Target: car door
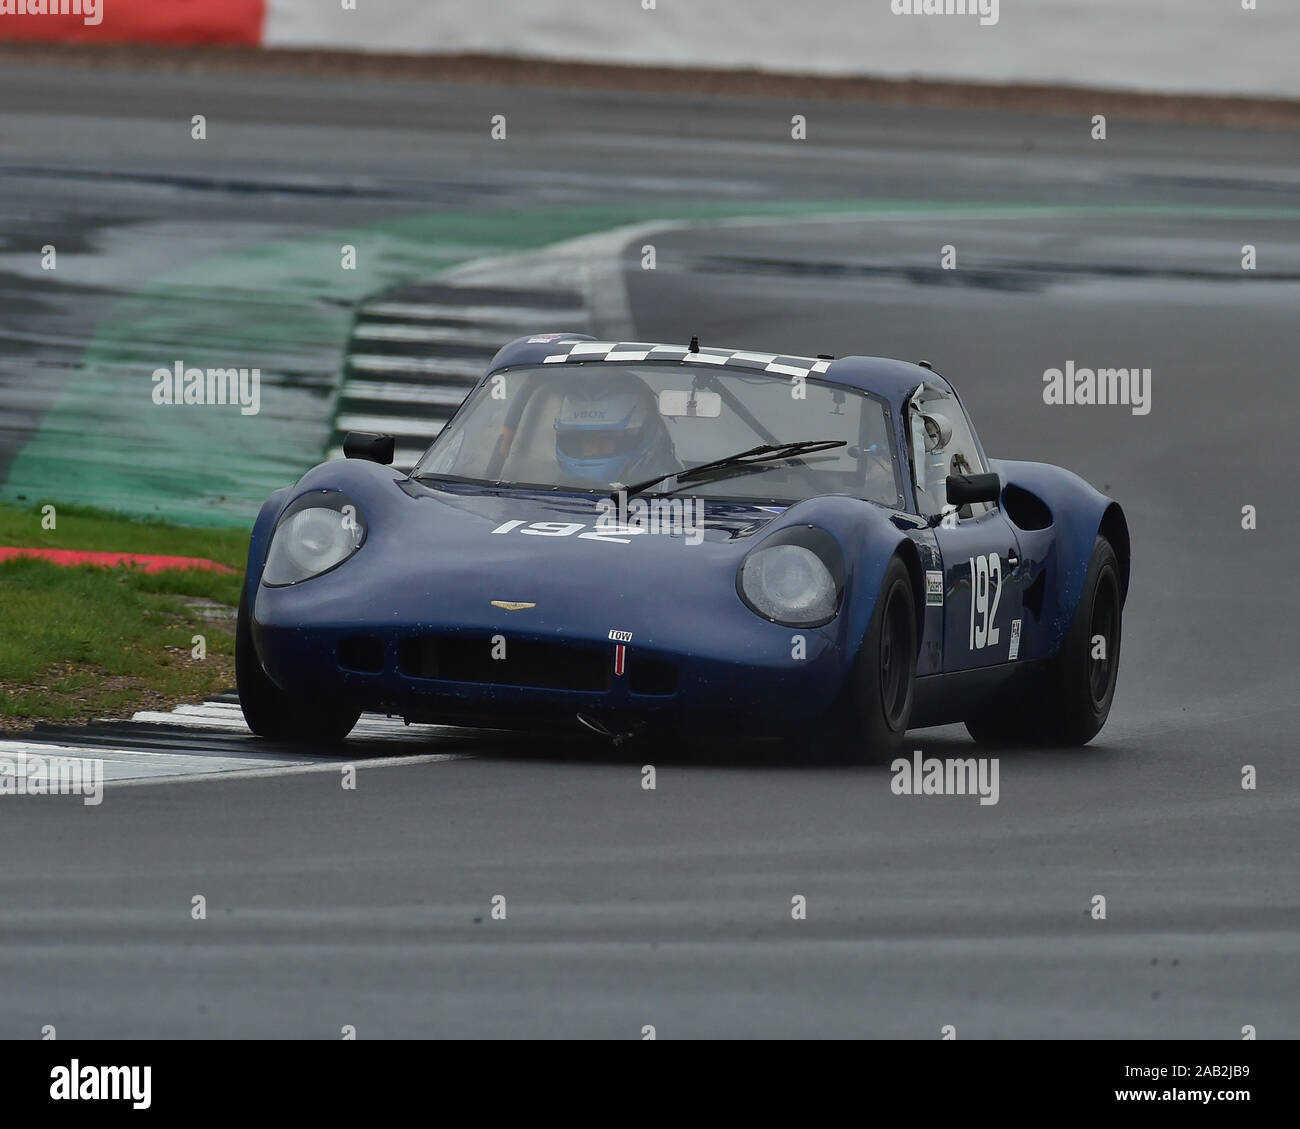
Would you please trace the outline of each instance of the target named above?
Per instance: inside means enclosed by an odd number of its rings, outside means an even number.
[[[943,641],[943,671],[947,673],[1015,661],[1018,655],[1023,601],[1021,554],[1016,531],[997,503],[976,503],[956,509],[946,503],[946,479],[949,474],[982,474],[989,469],[963,406],[946,382],[937,377],[920,385],[908,403],[908,422],[913,483],[919,513],[935,522],[934,531],[942,563]],[[933,579],[927,575],[927,591]]]
[[[1018,582],[1020,552],[1014,529],[998,507],[980,515],[954,521],[949,528],[941,524],[935,531],[943,564],[944,584],[944,672],[949,672],[999,664],[1017,659],[1022,616],[1023,589]]]

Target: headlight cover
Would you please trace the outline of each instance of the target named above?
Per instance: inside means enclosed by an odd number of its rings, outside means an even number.
[[[365,540],[366,528],[358,507],[342,494],[328,491],[316,491],[299,498],[288,507],[277,524],[262,575],[262,583],[270,587],[288,586],[323,574],[342,564],[358,550]]]
[[[738,578],[738,590],[745,603],[761,617],[784,626],[797,627],[819,626],[834,618],[838,610],[842,582],[827,564],[822,555],[806,545],[782,538],[780,543],[762,545],[749,554],[742,564]],[[821,530],[808,530],[818,536],[797,539],[818,542],[832,540]],[[838,552],[836,548],[832,564],[838,565]]]

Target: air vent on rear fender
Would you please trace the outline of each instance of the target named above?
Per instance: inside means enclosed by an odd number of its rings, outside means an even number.
[[[1050,509],[1041,499],[1023,488],[1008,484],[1003,493],[1004,506],[1007,517],[1021,530],[1036,530],[1045,529],[1052,525],[1053,519]]]

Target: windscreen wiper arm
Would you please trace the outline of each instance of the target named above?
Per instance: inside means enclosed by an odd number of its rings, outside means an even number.
[[[693,480],[720,469],[758,465],[798,455],[828,450],[847,446],[847,441],[827,440],[819,440],[776,444],[763,444],[714,461],[703,463],[685,470],[670,472],[624,487],[627,497],[633,497],[656,485],[674,478],[679,482]],[[616,502],[619,496],[616,490],[612,496]]]

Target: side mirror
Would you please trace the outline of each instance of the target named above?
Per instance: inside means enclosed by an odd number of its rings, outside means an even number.
[[[968,504],[984,502],[996,502],[1000,496],[1001,488],[999,476],[995,473],[968,475],[949,475],[946,479],[946,500],[948,504],[959,508]]]
[[[364,459],[384,465],[391,465],[395,455],[395,440],[394,436],[363,432],[348,432],[344,439],[343,450],[346,458]]]

